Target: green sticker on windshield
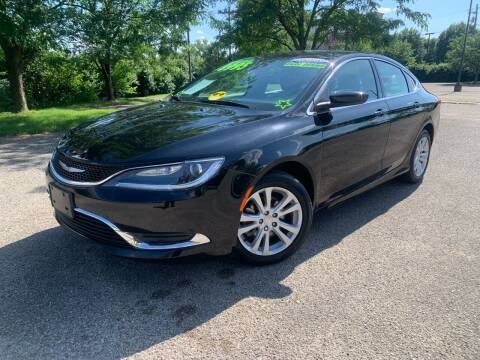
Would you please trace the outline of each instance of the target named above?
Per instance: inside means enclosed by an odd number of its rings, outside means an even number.
[[[291,101],[287,99],[280,99],[276,102],[275,107],[281,108],[283,110],[287,108],[292,106]]]
[[[252,58],[245,58],[247,59],[242,59],[231,62],[224,65],[215,70],[215,72],[230,71],[237,71],[242,70],[250,66],[254,63],[254,59]]]
[[[327,64],[325,63],[319,63],[301,62],[290,61],[284,64],[285,67],[291,67],[310,68],[315,68],[322,69],[327,67]]]

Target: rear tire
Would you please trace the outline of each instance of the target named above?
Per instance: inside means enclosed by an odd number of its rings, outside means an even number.
[[[296,251],[304,240],[312,221],[312,205],[310,197],[303,185],[295,178],[284,172],[274,172],[264,177],[257,185],[252,192],[241,215],[237,237],[237,244],[233,251],[243,260],[258,265],[270,264],[285,259]]]
[[[429,132],[424,128],[418,137],[412,152],[410,159],[410,167],[409,171],[402,176],[402,180],[406,182],[414,184],[422,182],[425,173],[427,169],[430,155],[431,143],[431,137]]]

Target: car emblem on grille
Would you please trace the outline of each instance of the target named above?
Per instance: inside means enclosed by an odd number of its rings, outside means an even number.
[[[81,173],[86,172],[84,171],[86,170],[73,167],[70,167],[63,162],[59,160],[60,161],[58,161],[61,167],[65,170],[72,173]]]

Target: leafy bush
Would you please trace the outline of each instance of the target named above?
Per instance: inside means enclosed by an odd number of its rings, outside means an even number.
[[[6,76],[4,73],[0,73],[0,112],[8,110],[11,106],[11,102],[9,86],[8,79],[7,81]]]
[[[452,82],[456,81],[457,77],[457,70],[452,68],[449,64],[445,63],[437,64],[431,64],[424,63],[420,64],[415,64],[409,68],[418,78],[422,82]],[[462,81],[468,81],[472,79],[472,74],[468,73],[464,73]]]
[[[135,64],[132,60],[121,60],[117,63],[116,63],[113,69],[112,76],[113,84],[116,96],[122,97],[135,94],[137,85],[137,77],[136,73]]]
[[[179,54],[173,54],[165,56],[150,56],[145,62],[142,70],[137,73],[137,84],[138,82],[137,93],[140,95],[144,95],[166,93],[172,93],[185,84],[188,80],[188,66],[186,58],[185,58]]]
[[[9,87],[9,83],[7,79],[7,75],[5,71],[4,72],[5,66],[5,60],[3,51],[0,48],[0,112],[3,111],[10,109],[11,105],[10,91]]]
[[[24,81],[26,93],[31,108],[47,107],[54,105],[65,105],[74,103],[95,101],[101,88],[101,84],[97,76],[95,71],[87,60],[81,57],[70,57],[65,52],[52,51],[48,51],[39,55],[26,69],[24,76]]]

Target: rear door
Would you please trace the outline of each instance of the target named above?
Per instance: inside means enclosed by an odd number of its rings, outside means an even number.
[[[332,121],[323,127],[322,164],[322,173],[319,188],[325,191],[325,195],[337,198],[359,187],[380,172],[382,159],[388,134],[388,126],[384,114],[387,110],[387,105],[382,99],[370,58],[352,59],[341,65],[333,74],[326,84],[326,88],[322,89],[322,96],[327,98],[332,91],[346,90],[361,91],[367,93],[369,97],[366,103],[357,105],[331,108]]]
[[[382,166],[386,169],[392,169],[402,164],[409,152],[412,145],[415,140],[424,118],[423,106],[418,89],[419,85],[416,80],[394,64],[376,58],[374,61],[382,86],[385,99],[389,109],[388,115],[388,119],[390,123],[390,131]]]

